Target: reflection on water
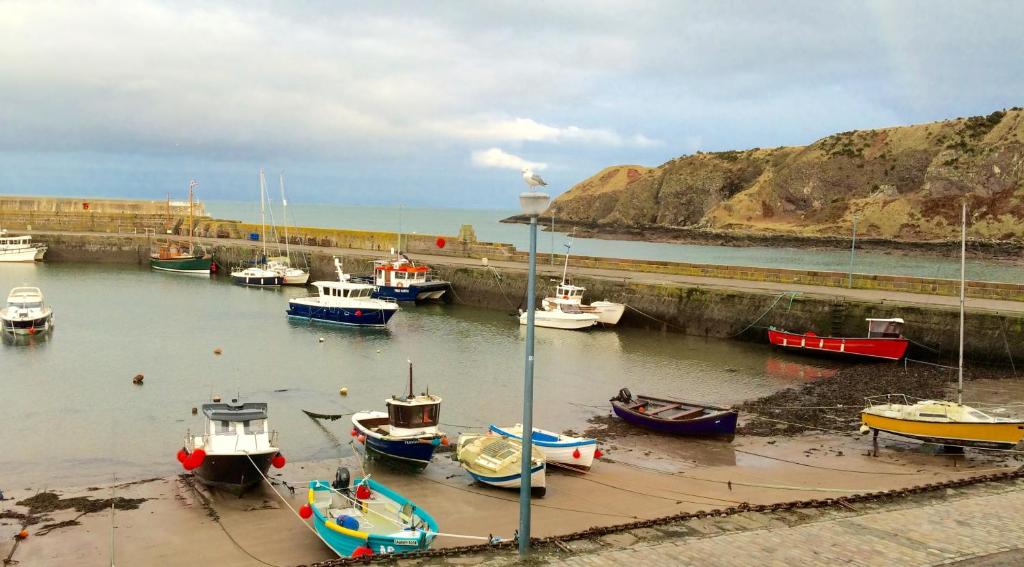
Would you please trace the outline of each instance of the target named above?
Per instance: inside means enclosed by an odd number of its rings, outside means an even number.
[[[201,420],[189,411],[215,394],[269,402],[270,421],[290,462],[351,455],[349,419],[318,423],[300,410],[332,414],[384,409],[384,399],[405,389],[408,359],[414,362],[416,386],[442,395],[441,421],[450,436],[492,423],[521,422],[524,354],[522,325],[504,312],[441,304],[403,307],[387,330],[337,327],[288,320],[286,299],[307,294],[305,289],[255,290],[230,284],[227,277],[208,279],[153,273],[148,268],[110,265],[42,264],[0,270],[0,290],[25,283],[42,287],[59,323],[53,337],[31,337],[23,344],[4,344],[0,428],[4,433],[4,466],[0,468],[0,487],[14,479],[82,483],[102,480],[170,474],[181,470],[174,456],[186,430],[201,427]],[[800,382],[800,377],[775,375],[765,370],[772,349],[760,345],[624,328],[577,332],[537,329],[534,423],[549,430],[582,429],[588,418],[608,413],[608,399],[624,386],[648,395],[693,399],[726,406]],[[142,387],[131,384],[138,372],[147,376]],[[348,387],[348,397],[339,396],[340,387]]]
[[[838,369],[834,366],[830,367],[795,361],[773,353],[765,361],[765,374],[783,383],[808,382],[831,377],[835,375]]]

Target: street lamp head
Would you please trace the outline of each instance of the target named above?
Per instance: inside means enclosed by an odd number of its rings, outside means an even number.
[[[519,197],[521,209],[524,215],[532,217],[538,216],[546,210],[550,201],[549,195],[538,191],[522,192]]]

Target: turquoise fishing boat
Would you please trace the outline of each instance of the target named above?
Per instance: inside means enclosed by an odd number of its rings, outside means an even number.
[[[309,482],[308,503],[310,510],[301,512],[303,516],[311,514],[317,534],[341,557],[356,557],[379,554],[399,554],[429,549],[436,535],[438,527],[436,522],[430,515],[396,492],[370,479],[357,478],[350,484],[348,470],[340,467],[334,482],[315,480]]]

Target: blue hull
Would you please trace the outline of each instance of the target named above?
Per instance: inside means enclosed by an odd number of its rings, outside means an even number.
[[[613,403],[612,407],[616,415],[628,423],[671,434],[696,437],[718,437],[732,439],[735,435],[738,416],[736,412],[722,412],[712,415],[691,420],[677,421],[661,419],[637,414],[624,409]]]
[[[450,287],[449,282],[429,282],[425,284],[414,284],[409,287],[375,286],[371,297],[380,298],[394,299],[398,301],[418,301],[417,297],[421,294],[425,293],[442,291],[446,292]]]
[[[317,307],[289,302],[288,317],[306,319],[326,323],[356,326],[375,326],[380,327],[385,326],[398,310],[335,308],[337,307]]]
[[[425,443],[415,439],[411,440],[389,440],[376,438],[366,435],[366,447],[384,456],[406,461],[416,462],[425,465],[430,462],[436,447],[433,443]]]

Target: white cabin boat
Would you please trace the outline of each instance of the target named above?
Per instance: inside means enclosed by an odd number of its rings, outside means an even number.
[[[4,332],[14,334],[33,335],[44,332],[53,327],[52,309],[46,305],[41,290],[36,287],[14,287],[8,297],[6,306],[0,310],[0,322],[2,322]]]
[[[579,305],[564,303],[559,303],[549,310],[535,310],[535,326],[568,330],[581,330],[590,328],[598,324],[599,318],[597,314],[583,312]],[[528,313],[524,312],[520,314],[520,325],[527,325]]]
[[[319,281],[312,284],[317,289],[317,295],[289,300],[288,316],[297,319],[304,319],[344,325],[384,327],[399,308],[397,301],[373,298],[374,285],[351,282],[351,275],[343,273],[340,260],[335,257],[334,261],[339,280],[335,282]]]
[[[0,230],[0,262],[25,262],[42,261],[47,250],[47,246],[42,244],[35,244],[31,243],[32,237],[28,235],[14,236],[8,235],[7,230]]]
[[[266,268],[277,273],[282,279],[282,285],[307,285],[310,275],[307,271],[290,265],[290,260],[286,257],[275,257],[269,259]]]
[[[266,403],[240,402],[236,398],[227,403],[207,403],[202,405],[202,413],[205,419],[203,431],[197,435],[187,434],[184,455],[178,456],[186,470],[193,470],[197,478],[205,484],[235,492],[241,492],[260,483],[272,464],[277,468],[284,466],[284,461],[276,444],[276,433],[269,429]]]
[[[542,307],[547,311],[555,311],[559,305],[576,305],[582,313],[591,313],[597,315],[599,323],[607,325],[616,325],[622,316],[625,308],[624,304],[605,301],[597,301],[588,305],[582,304],[582,298],[586,288],[570,284],[564,281],[556,287],[555,297],[547,297],[542,300]]]

